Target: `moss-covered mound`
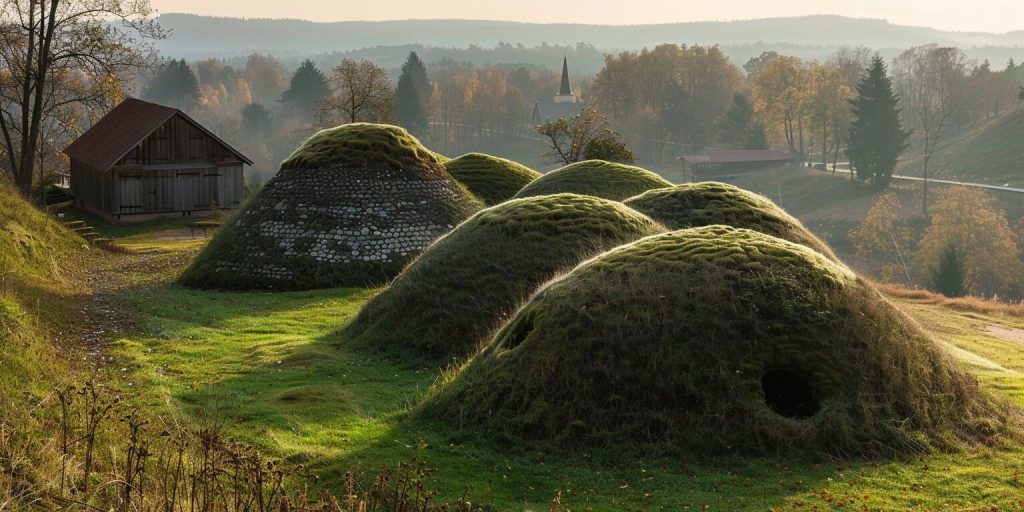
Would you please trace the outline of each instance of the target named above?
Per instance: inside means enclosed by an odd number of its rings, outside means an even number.
[[[672,183],[654,173],[638,167],[598,160],[589,160],[568,165],[547,173],[522,189],[515,197],[519,198],[560,193],[573,193],[620,201],[653,189],[671,187]]]
[[[828,246],[808,230],[798,221],[765,197],[728,184],[716,182],[703,182],[677,185],[669,188],[652,190],[626,200],[624,204],[649,216],[673,230],[713,225],[718,224],[754,230],[812,248],[836,261],[836,257]]]
[[[655,222],[619,203],[589,196],[559,194],[550,196],[513,200],[480,212],[431,246],[383,292],[366,305],[357,318],[347,329],[345,339],[365,343],[384,351],[399,352],[430,360],[460,359],[473,354],[481,342],[506,320],[541,284],[589,257],[662,230]]]
[[[524,187],[540,177],[540,173],[515,162],[505,159],[479,153],[470,153],[443,163],[446,170],[469,190],[488,205],[494,205],[509,200]]]
[[[988,438],[1004,426],[1005,414],[916,324],[849,271],[808,248],[749,230],[712,226],[652,236],[614,250],[585,263],[535,296],[447,388],[427,402],[420,413],[477,432],[569,446],[603,445],[721,453],[763,454],[787,451],[849,455],[870,455],[921,450]]]
[[[436,154],[422,145],[418,140],[403,128],[390,125],[366,123],[354,123],[323,130],[315,134],[282,163],[281,169],[304,168],[349,167],[386,164],[394,168],[408,170],[433,169],[442,164],[442,159]]]
[[[283,163],[280,172],[216,235],[183,275],[182,282],[192,287],[238,289],[300,289],[381,284],[391,279],[428,244],[480,209],[483,205],[446,172],[436,155],[403,129],[387,125],[353,124],[326,130],[314,135]]]

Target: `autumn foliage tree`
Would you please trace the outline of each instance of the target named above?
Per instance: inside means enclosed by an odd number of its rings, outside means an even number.
[[[897,195],[891,192],[880,195],[860,225],[850,231],[848,237],[853,244],[857,257],[870,261],[878,262],[881,268],[881,277],[888,281],[901,281],[912,284],[908,266],[913,240],[913,232],[900,218],[900,210],[902,206]]]
[[[568,119],[562,118],[539,125],[536,129],[545,139],[549,147],[548,156],[555,157],[559,163],[569,164],[584,160],[595,159],[632,164],[635,158],[629,145],[622,141],[621,136],[612,130],[608,118],[591,108],[586,108],[581,112]]]
[[[971,295],[986,296],[997,296],[1016,299],[1020,297],[1022,268],[1021,253],[1004,211],[997,209],[993,198],[983,191],[974,188],[952,187],[942,192],[932,209],[931,222],[919,243],[913,259],[915,272],[919,282],[927,286],[934,286],[936,273],[948,251],[955,250],[962,261],[965,287]]]
[[[22,191],[27,193],[35,182],[36,174],[34,165],[46,139],[71,139],[91,119],[103,113],[120,99],[123,82],[130,79],[135,71],[154,62],[155,52],[147,42],[163,36],[163,32],[151,16],[153,12],[147,0],[7,0],[0,3],[0,151],[5,157],[2,167]]]

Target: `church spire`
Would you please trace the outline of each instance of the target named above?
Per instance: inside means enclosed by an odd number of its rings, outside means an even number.
[[[567,56],[563,56],[563,65],[560,90],[558,96],[571,96],[573,95],[571,87],[569,80],[569,76],[567,60]]]

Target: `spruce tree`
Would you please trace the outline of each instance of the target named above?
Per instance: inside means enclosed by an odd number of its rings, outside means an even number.
[[[425,132],[428,123],[426,105],[430,92],[430,85],[425,66],[416,53],[412,51],[402,67],[402,71],[395,90],[395,111],[400,123],[412,133],[419,135]]]
[[[286,108],[306,116],[312,115],[313,109],[316,103],[327,98],[330,94],[330,89],[326,77],[315,65],[312,61],[307,59],[300,66],[292,76],[289,88],[282,93],[281,102]]]
[[[849,133],[847,154],[858,178],[870,182],[879,189],[888,188],[899,154],[906,149],[909,133],[902,129],[899,116],[898,99],[893,92],[891,80],[887,75],[886,67],[881,57],[876,55],[867,73],[857,87],[858,98],[850,100],[854,120]]]
[[[143,96],[147,100],[188,110],[196,105],[200,97],[199,82],[191,68],[184,59],[178,60],[172,59],[160,68],[148,84]]]
[[[948,297],[962,297],[967,294],[966,283],[966,273],[964,261],[955,245],[950,245],[945,249],[940,257],[938,266],[933,273],[933,281],[936,291],[937,291]]]
[[[745,94],[736,94],[719,127],[720,131],[720,141],[733,147],[741,149],[765,149],[767,145],[763,125],[753,122],[753,109]]]

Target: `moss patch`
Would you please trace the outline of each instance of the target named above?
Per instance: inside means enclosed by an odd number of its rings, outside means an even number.
[[[681,229],[719,224],[757,231],[812,248],[836,261],[831,249],[809,231],[797,220],[765,197],[728,184],[715,182],[683,184],[668,188],[652,190],[626,200],[625,204],[655,219],[671,229]]]
[[[503,323],[539,285],[589,257],[662,230],[655,222],[619,203],[588,196],[560,194],[510,201],[480,212],[428,248],[391,286],[368,304],[346,331],[346,339],[368,344],[379,349],[434,360],[461,359],[474,353],[482,340]]]
[[[540,177],[540,173],[525,166],[509,160],[480,153],[470,153],[444,163],[445,169],[471,192],[481,199],[488,205],[494,205],[509,200],[524,187]]]
[[[624,446],[720,453],[760,454],[789,451],[811,454],[872,455],[929,450],[957,445],[959,440],[984,441],[1006,426],[1004,412],[917,325],[849,271],[808,248],[749,230],[712,226],[653,236],[614,250],[584,264],[537,295],[453,381],[421,409],[424,417],[458,421],[463,429],[566,446]]]
[[[354,123],[323,130],[315,134],[282,163],[282,169],[303,168],[313,168],[324,169],[339,166],[349,166],[378,165],[383,162],[395,169],[418,169],[423,170],[438,169],[442,164],[442,160],[436,154],[425,147],[417,139],[402,128],[390,125],[367,123]]]
[[[640,194],[649,190],[668,187],[673,185],[655,173],[634,166],[597,160],[589,160],[568,165],[550,172],[523,188],[515,197],[519,198],[560,193],[571,193],[594,196],[619,201]]]

